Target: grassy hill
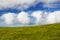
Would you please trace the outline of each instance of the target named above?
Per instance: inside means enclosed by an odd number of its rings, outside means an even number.
[[[29,26],[25,27],[18,27],[12,28],[14,27],[10,28],[5,27],[7,28],[2,28],[1,26],[0,31],[0,40],[60,40],[60,23],[56,24],[51,24],[47,25],[35,26],[31,26],[27,27]]]

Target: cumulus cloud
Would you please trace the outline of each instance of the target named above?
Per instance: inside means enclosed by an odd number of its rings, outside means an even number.
[[[48,12],[38,11],[36,11],[32,13],[32,16],[36,18],[36,19],[35,23],[38,24],[49,24],[56,23],[60,22],[60,17],[59,19],[60,15],[60,11]]]
[[[44,24],[45,24],[47,19],[48,13],[49,12],[39,11],[35,11],[30,15],[36,18],[35,24],[36,23],[37,25]]]
[[[35,11],[31,13],[33,14],[30,15],[26,12],[23,11],[17,14],[13,13],[6,13],[1,16],[0,17],[0,25],[1,23],[4,24],[21,24],[25,25],[25,24],[29,25],[32,21],[31,22],[31,17],[29,16],[33,16],[35,19],[34,23],[35,25],[46,24],[59,23],[60,21],[60,11],[49,12],[39,11]]]
[[[60,11],[53,11],[55,12],[49,13],[49,15],[47,17],[47,21],[46,19],[47,23],[56,23],[60,22],[60,17],[59,19],[60,15]]]
[[[29,14],[25,12],[22,12],[18,14],[17,19],[18,23],[23,24],[30,24],[30,21]]]
[[[4,23],[7,24],[14,24],[15,16],[17,16],[13,13],[5,13],[7,14],[3,14],[1,18],[3,21],[4,19]]]
[[[0,18],[0,20],[4,20],[1,22],[4,24],[29,24],[30,22],[29,14],[25,12],[20,12],[19,14],[11,13],[7,13],[3,14]]]
[[[45,0],[0,0],[0,10],[6,8],[12,8],[21,9],[21,10],[31,7],[29,6],[34,6],[38,3],[40,2],[44,3],[44,7],[56,7],[60,5],[60,4],[55,4],[53,4],[57,2],[58,3],[60,2],[60,0],[47,0],[49,1]]]
[[[44,12],[40,11],[37,11],[33,12],[31,16],[35,17],[36,18],[36,22],[34,23],[39,24],[41,22],[42,14]]]
[[[51,24],[49,23],[55,23],[56,22],[56,18],[54,13],[49,13],[48,17],[47,15],[47,21],[46,19],[47,23]]]

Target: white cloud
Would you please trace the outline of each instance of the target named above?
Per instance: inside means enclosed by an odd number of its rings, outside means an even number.
[[[0,18],[1,20],[0,21],[3,20],[2,23],[5,24],[30,24],[30,21],[29,14],[25,12],[20,12],[19,14],[11,13],[7,13],[3,14]]]
[[[6,24],[14,24],[15,16],[17,16],[13,13],[5,13],[7,14],[3,14],[1,17],[2,20],[5,20],[3,22]]]
[[[60,22],[60,11],[54,11],[54,12],[34,11],[34,12],[32,12],[32,14],[30,15],[27,12],[24,12],[23,11],[17,14],[14,13],[6,13],[1,16],[0,16],[0,21],[2,21],[2,22],[0,22],[0,25],[2,23],[2,24],[22,24],[25,25],[25,24],[30,24],[31,23],[31,19],[30,19],[31,17],[28,16],[32,16],[35,17],[36,19],[35,19],[36,21],[34,23],[36,23],[36,25],[40,25],[40,24],[52,24],[52,23],[59,23]],[[2,20],[3,20],[3,21]]]
[[[45,0],[39,0],[42,1],[44,3],[53,3],[58,1],[60,0],[47,0],[49,1]]]
[[[31,16],[35,17],[36,18],[36,22],[34,23],[39,24],[40,24],[42,17],[42,13],[44,12],[40,11],[36,11],[34,12],[33,12]]]
[[[54,8],[60,7],[60,0],[40,0],[38,1],[44,3],[43,6],[43,7]]]
[[[21,8],[19,9],[23,8],[27,8],[35,3],[36,0],[0,0],[0,9],[5,8],[14,8],[15,7],[16,8],[17,6],[17,9]]]
[[[31,7],[29,6],[33,6],[40,2],[44,3],[44,7],[56,7],[60,5],[58,4],[54,4],[52,3],[59,2],[60,2],[60,0],[47,0],[49,1],[45,0],[0,0],[0,10],[4,8],[12,8],[21,9],[21,10]]]
[[[46,19],[47,23],[56,23],[60,22],[60,11],[55,11],[51,13],[50,12],[48,16],[47,17],[47,21]]]
[[[56,18],[54,13],[49,13],[49,15],[47,17],[46,21],[48,24],[53,23],[57,22],[56,21]]]
[[[38,11],[36,11],[32,13],[32,16],[36,18],[36,19],[35,23],[38,24],[46,24],[59,23],[60,21],[60,11],[48,12]]]
[[[30,21],[29,14],[25,12],[20,12],[22,13],[19,13],[17,17],[18,23],[23,24],[30,24]]]

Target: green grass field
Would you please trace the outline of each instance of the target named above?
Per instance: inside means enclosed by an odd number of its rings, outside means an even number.
[[[60,40],[60,23],[56,24],[52,24],[46,25],[37,26],[33,26],[21,27],[14,27],[16,28],[13,27],[9,28],[5,27],[7,28],[2,28],[1,26],[0,31],[0,40]]]

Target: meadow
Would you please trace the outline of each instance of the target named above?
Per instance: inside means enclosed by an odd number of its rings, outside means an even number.
[[[60,40],[60,23],[55,23],[57,24],[51,24],[45,25],[33,26],[20,27],[0,27],[0,40]]]

